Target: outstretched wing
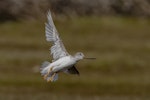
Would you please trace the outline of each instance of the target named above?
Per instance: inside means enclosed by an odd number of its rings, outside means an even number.
[[[46,40],[53,43],[52,47],[50,48],[51,54],[52,55],[54,60],[56,60],[62,57],[69,55],[64,46],[61,39],[60,40],[59,34],[56,29],[52,19],[51,12],[49,11],[47,15],[48,22],[47,22],[45,26]]]

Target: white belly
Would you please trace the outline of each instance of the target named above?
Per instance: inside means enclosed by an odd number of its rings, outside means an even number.
[[[66,57],[61,58],[56,61],[52,63],[51,64],[52,68],[53,66],[52,71],[54,72],[63,71],[63,70],[68,68],[71,67],[73,66],[71,65],[73,65],[77,62],[73,60],[70,56],[66,56]]]

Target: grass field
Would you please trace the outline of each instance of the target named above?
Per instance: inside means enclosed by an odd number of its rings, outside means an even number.
[[[80,72],[80,76],[68,75],[60,73],[58,81],[53,83],[48,83],[43,80],[39,72],[39,68],[41,63],[46,60],[50,61],[51,59],[49,54],[49,50],[50,44],[46,42],[45,38],[44,27],[44,21],[11,22],[1,23],[0,26],[0,94],[0,100],[68,100],[134,100],[150,100],[150,20],[142,19],[127,18],[117,17],[85,17],[81,18],[73,18],[68,20],[66,19],[61,20],[59,19],[55,20],[56,25],[66,47],[68,51],[72,54],[78,51],[84,52],[85,55],[89,57],[96,57],[97,59],[93,61],[85,60],[79,62],[76,66]]]

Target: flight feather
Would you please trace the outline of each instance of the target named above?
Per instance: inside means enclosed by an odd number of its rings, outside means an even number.
[[[52,42],[52,44],[53,44],[51,48],[50,47],[51,55],[52,55],[54,60],[56,60],[62,57],[69,55],[65,48],[63,43],[59,36],[59,33],[57,31],[52,18],[51,13],[49,10],[47,17],[48,19],[48,21],[45,25],[45,29],[46,39],[48,42]]]

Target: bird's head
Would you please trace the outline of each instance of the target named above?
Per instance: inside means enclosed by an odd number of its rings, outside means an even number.
[[[77,52],[74,57],[78,60],[80,60],[84,58],[84,54],[81,52]]]
[[[82,59],[97,59],[95,58],[86,58],[82,52],[77,52],[74,57],[75,57],[77,61],[81,60]]]

